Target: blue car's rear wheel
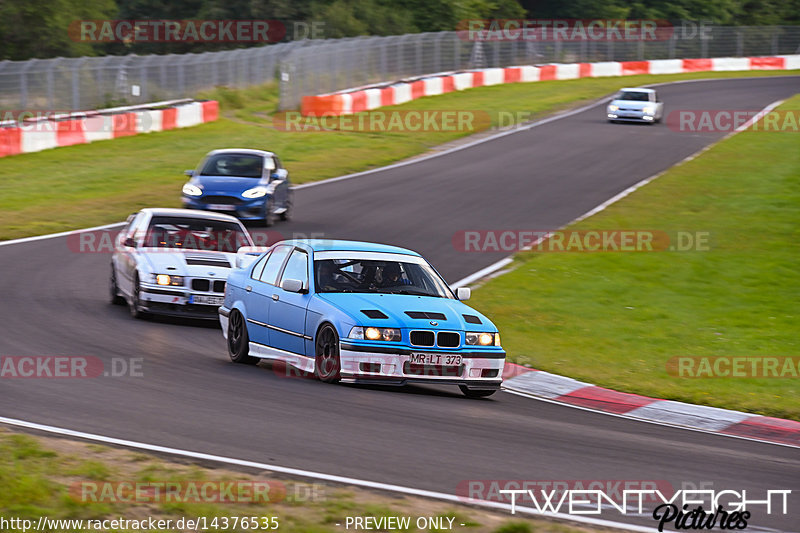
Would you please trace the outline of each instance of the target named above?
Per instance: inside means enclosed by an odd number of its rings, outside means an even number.
[[[255,364],[260,360],[258,358],[249,356],[249,338],[243,317],[239,311],[234,310],[230,313],[228,324],[227,344],[229,356],[234,363]]]
[[[315,343],[315,365],[314,372],[317,378],[322,381],[328,383],[337,383],[340,379],[341,366],[339,352],[339,343],[338,336],[334,328],[329,325],[325,325],[318,332]]]

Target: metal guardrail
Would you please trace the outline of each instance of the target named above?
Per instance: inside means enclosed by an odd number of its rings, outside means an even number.
[[[735,27],[709,26],[705,32],[696,31],[687,37],[678,27],[667,39],[649,41],[523,41],[470,41],[457,32],[425,33],[386,37],[363,37],[330,41],[313,41],[307,46],[293,49],[280,63],[280,109],[293,109],[299,107],[302,96],[330,93],[348,88],[445,71],[455,71],[473,68],[561,63],[687,58],[730,57],[793,54],[800,50],[800,26]]]
[[[22,61],[0,61],[0,110],[42,110],[59,111],[84,110],[145,103],[160,100],[195,97],[198,92],[220,86],[240,88],[276,80],[278,62],[293,48],[305,45],[305,40],[236,50],[195,54],[137,55],[69,58],[37,59]]]
[[[82,110],[196,96],[198,92],[220,86],[239,88],[277,80],[280,85],[280,109],[298,108],[302,96],[327,93],[353,87],[440,72],[474,68],[562,62],[619,61],[653,59],[772,55],[797,53],[800,48],[800,26],[738,27],[709,26],[706,33],[697,32],[686,38],[678,30],[668,39],[653,41],[469,41],[455,32],[423,33],[384,37],[364,37],[330,40],[302,40],[250,48],[196,54],[65,58],[0,62],[0,110]]]

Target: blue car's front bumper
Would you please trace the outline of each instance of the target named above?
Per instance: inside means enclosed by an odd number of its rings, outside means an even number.
[[[183,208],[194,209],[218,212],[228,214],[236,217],[244,221],[256,221],[265,219],[265,210],[266,202],[268,197],[264,197],[253,199],[245,199],[239,196],[225,195],[209,195],[211,194],[196,197],[182,196]]]
[[[497,389],[501,385],[506,353],[500,347],[484,348],[477,347],[448,350],[398,345],[377,345],[351,339],[342,339],[340,346],[340,354],[342,382],[359,383],[378,383],[402,385],[408,383],[446,383],[463,385],[477,389]]]

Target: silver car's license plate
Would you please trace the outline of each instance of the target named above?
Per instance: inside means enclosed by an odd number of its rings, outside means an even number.
[[[206,208],[209,210],[224,211],[235,211],[236,207],[232,205],[224,204],[208,204]]]
[[[421,353],[411,353],[409,360],[412,364],[441,365],[449,366],[454,365],[461,365],[462,361],[462,356],[458,355]]]
[[[219,306],[223,305],[224,301],[224,297],[220,296],[193,295],[192,295],[189,300],[189,303],[205,305],[210,305]]]

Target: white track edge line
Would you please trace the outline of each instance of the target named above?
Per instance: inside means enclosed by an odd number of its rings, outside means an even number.
[[[664,170],[645,178],[625,189],[616,195],[558,228],[558,231],[598,213],[658,178],[673,168],[680,166],[694,159],[723,141],[740,132],[745,130],[762,117],[783,103],[785,99],[774,102],[766,106],[747,122],[711,144],[705,146]],[[493,273],[511,263],[516,254],[515,253],[460,280],[450,285],[456,288],[476,281]],[[519,252],[529,250],[547,236],[538,239],[533,243]],[[484,276],[477,276],[478,273],[484,273]]]
[[[410,165],[446,155],[513,134],[532,129],[536,127],[586,111],[601,104],[607,96],[603,96],[587,105],[551,116],[528,124],[522,123],[483,138],[479,139],[438,152],[436,152],[373,169],[331,178],[293,186],[291,189],[295,190],[333,183],[337,182]]]
[[[115,227],[122,226],[124,222],[115,223],[104,225],[81,229],[65,231],[57,233],[35,236],[28,237],[10,240],[0,241],[0,246],[4,246],[55,238],[86,232],[113,228]]]
[[[593,102],[582,107],[548,117],[529,124],[521,124],[513,126],[509,130],[502,131],[488,137],[446,150],[368,170],[327,179],[292,186],[292,190],[301,189],[340,181],[408,165],[429,159],[441,156],[498,138],[518,132],[525,131],[550,122],[571,116],[596,106],[605,100],[606,95]],[[0,241],[0,246],[29,242],[65,236],[70,234],[110,228],[123,225],[124,221],[106,225],[67,231],[4,241]],[[698,82],[777,78],[791,78],[797,76],[788,74],[776,76],[757,76],[722,78],[705,78],[654,83],[645,86],[649,87]]]
[[[447,494],[324,474],[252,462],[130,441],[37,424],[8,418],[0,417],[0,423],[85,439],[183,456],[263,469],[331,481],[419,496],[425,496],[458,503],[466,503],[456,497]],[[337,181],[406,165],[459,150],[510,134],[522,131],[590,109],[603,101],[599,101],[568,112],[545,119],[522,128],[517,128],[452,149],[413,160],[363,172],[304,185],[309,186]],[[529,508],[519,507],[520,512],[569,521],[646,533],[650,533],[652,529],[617,522],[553,513],[543,514]],[[729,435],[700,429],[629,417],[557,402],[505,389],[510,393],[603,414],[688,430],[727,436],[746,440],[790,447],[794,446],[734,435]],[[567,224],[572,224],[600,211],[665,173],[662,171],[635,184],[611,199]],[[0,246],[49,239],[87,231],[116,227],[124,223],[115,223],[107,225],[0,242]],[[755,117],[739,128],[674,165],[678,166],[690,160],[736,133],[785,101],[781,100],[766,107]],[[483,277],[509,264],[513,259],[513,255],[456,282],[455,287],[471,278],[480,279],[476,274],[485,272]],[[472,501],[472,504],[491,508],[510,509],[510,506],[496,502]],[[685,80],[690,81],[706,81],[702,80]]]
[[[547,123],[574,115],[592,108],[604,102],[608,95],[604,95],[598,99],[582,107],[553,115],[531,123],[523,123],[514,125],[507,129],[484,138],[445,150],[391,164],[386,166],[336,177],[293,186],[293,190],[307,188],[350,179],[378,172],[405,166],[448,154],[509,135],[523,131],[526,131]],[[670,81],[647,84],[643,87],[652,87],[668,85],[701,82],[778,78],[791,78],[797,76],[788,74],[775,76],[758,76],[707,78]],[[738,72],[752,72],[748,70]],[[567,81],[565,80],[553,80],[557,81]]]
[[[45,425],[0,416],[0,423],[12,426],[126,447],[214,462],[264,470],[295,476],[351,485],[360,487],[440,500],[461,504],[511,511],[511,505],[499,502],[461,498],[455,495],[341,476],[256,462],[144,443]],[[647,527],[601,519],[589,518],[584,516],[550,512],[542,513],[531,507],[514,506],[517,512],[535,516],[577,523],[644,533],[652,533],[652,527]]]

